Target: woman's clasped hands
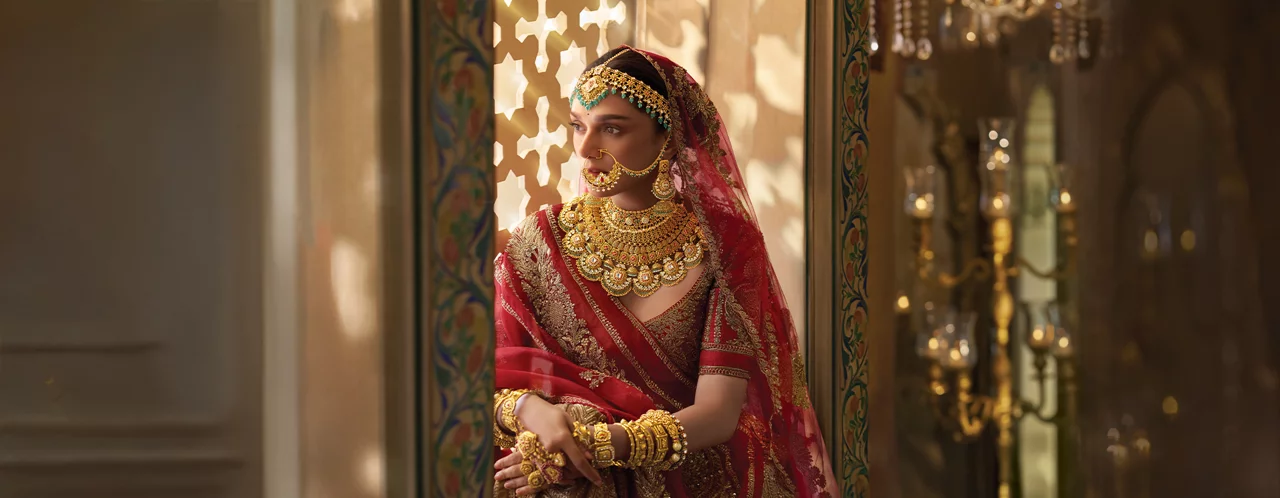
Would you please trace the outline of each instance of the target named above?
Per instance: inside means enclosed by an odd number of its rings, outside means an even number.
[[[584,477],[598,485],[602,483],[600,475],[592,465],[590,456],[579,444],[575,436],[573,422],[564,411],[536,395],[525,395],[517,402],[516,413],[523,430],[517,437],[516,446],[511,454],[499,460],[495,465],[496,470],[495,479],[507,489],[515,489],[518,496],[529,496],[556,484],[565,483]]]

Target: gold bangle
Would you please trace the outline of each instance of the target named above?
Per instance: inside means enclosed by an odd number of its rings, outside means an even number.
[[[631,445],[631,454],[628,462],[629,468],[638,469],[647,467],[652,457],[652,436],[643,424],[633,421],[627,421],[622,424],[627,431]]]
[[[687,457],[688,451],[687,436],[681,423],[671,413],[660,410],[652,410],[645,414],[645,418],[651,419],[663,426],[670,440],[669,446],[672,453],[659,462],[659,470],[671,470],[679,466]]]
[[[500,392],[503,398],[501,422],[512,434],[517,434],[524,431],[525,429],[516,416],[515,412],[519,399],[527,394],[538,394],[534,391],[522,389],[513,390],[505,389]]]
[[[607,423],[599,423],[593,426],[592,441],[591,449],[594,457],[594,466],[598,468],[605,468],[617,465],[615,450],[612,443],[612,434]]]
[[[495,393],[494,398],[494,428],[493,432],[495,445],[504,448],[509,448],[515,445],[518,432],[511,425],[506,424],[505,415],[509,408],[510,402],[509,398],[512,391],[508,389],[504,389]]]
[[[668,446],[671,439],[668,435],[665,425],[661,420],[654,417],[642,417],[646,422],[649,428],[653,433],[656,445],[652,458],[652,464],[656,467],[660,467],[664,465],[666,461],[668,453]]]

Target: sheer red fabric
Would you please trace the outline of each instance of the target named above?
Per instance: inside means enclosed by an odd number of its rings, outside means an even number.
[[[706,299],[706,319],[694,370],[680,368],[679,352],[659,345],[640,322],[597,284],[582,279],[558,247],[557,205],[531,216],[513,234],[512,243],[496,260],[497,388],[538,388],[559,404],[588,406],[609,421],[633,419],[654,407],[674,412],[692,403],[697,374],[732,375],[748,379],[748,397],[736,431],[728,445],[724,465],[730,466],[733,490],[739,496],[835,496],[836,484],[809,396],[803,352],[798,349],[797,333],[770,260],[722,120],[706,93],[683,68],[663,56],[633,48],[660,70],[668,87],[672,122],[672,142],[677,153],[672,170],[680,195],[700,221],[709,248],[707,270],[713,282]],[[708,489],[691,489],[687,466],[651,479],[673,497],[708,496]],[[644,476],[614,475],[618,496],[649,496]]]

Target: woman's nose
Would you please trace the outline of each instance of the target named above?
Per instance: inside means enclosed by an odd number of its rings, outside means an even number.
[[[580,157],[585,159],[596,158],[599,154],[599,141],[597,135],[591,131],[585,131],[577,145],[577,152]]]

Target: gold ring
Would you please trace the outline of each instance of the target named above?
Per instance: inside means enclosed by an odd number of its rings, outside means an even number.
[[[542,469],[542,473],[550,485],[558,484],[563,477],[563,471],[559,467],[549,466]]]
[[[525,476],[529,476],[538,469],[536,465],[532,460],[525,459],[521,462],[520,466],[520,470],[521,474]]]
[[[535,489],[540,489],[544,488],[547,484],[546,478],[543,475],[541,471],[536,470],[528,475],[528,485]]]

